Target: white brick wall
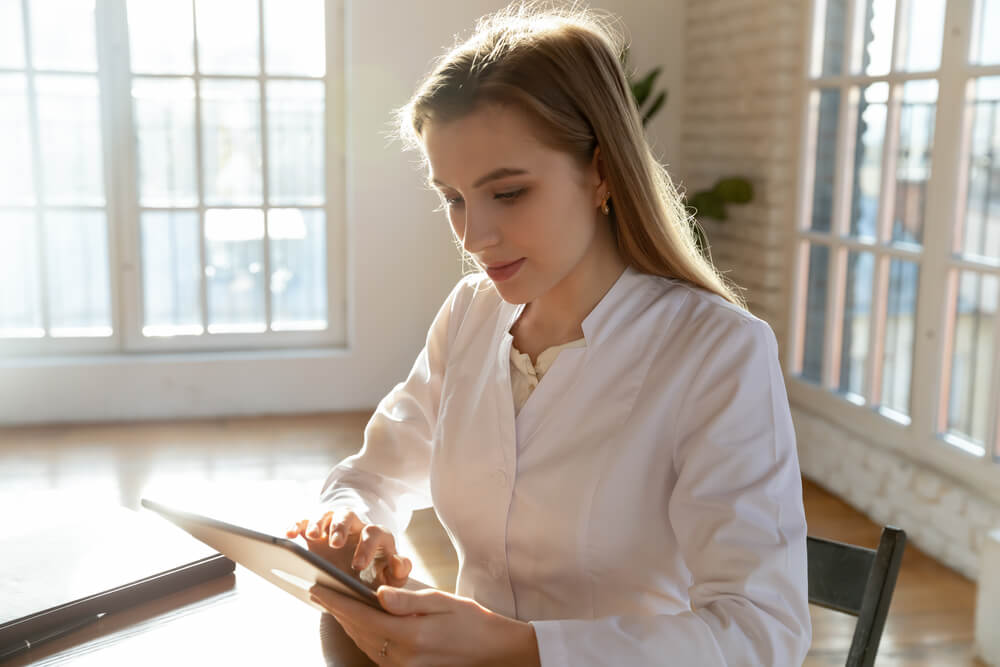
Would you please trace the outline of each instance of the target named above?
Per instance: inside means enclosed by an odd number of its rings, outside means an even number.
[[[755,187],[755,200],[747,206],[730,206],[727,222],[703,221],[716,265],[745,289],[751,311],[771,323],[783,351],[788,319],[787,242],[793,228],[798,156],[798,116],[801,105],[799,83],[803,74],[805,12],[810,4],[804,0],[687,0],[685,30],[685,70],[680,155],[670,170],[688,192],[711,186],[718,178],[737,175],[749,178]],[[881,524],[891,523],[906,530],[912,543],[968,577],[977,579],[986,531],[1000,526],[1000,508],[932,469],[910,461],[878,443],[856,438],[835,425],[799,409],[793,409],[803,472]]]
[[[747,205],[729,207],[729,219],[723,223],[702,219],[716,264],[744,289],[751,311],[770,322],[782,347],[785,339],[785,307],[788,297],[785,281],[786,244],[794,202],[793,164],[796,160],[795,118],[799,104],[797,86],[800,74],[802,8],[800,0],[689,0],[686,7],[684,107],[682,115],[681,159],[672,169],[689,193],[712,185],[719,177],[746,176],[755,186],[755,200]]]
[[[908,540],[927,553],[971,579],[979,579],[985,536],[1000,525],[1000,507],[936,471],[911,461],[874,443],[860,442],[822,418],[801,410],[793,408],[802,472],[879,523],[898,526],[907,532]]]

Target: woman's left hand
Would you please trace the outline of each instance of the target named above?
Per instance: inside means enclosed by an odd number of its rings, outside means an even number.
[[[381,585],[378,591],[379,600],[386,613],[322,586],[314,586],[310,591],[312,599],[332,614],[359,648],[379,665],[539,665],[539,659],[534,630],[530,624],[496,614],[472,600],[433,589],[414,591]]]

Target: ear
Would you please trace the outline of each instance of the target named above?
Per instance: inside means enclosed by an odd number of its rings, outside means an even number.
[[[594,151],[591,162],[588,168],[588,180],[593,184],[595,197],[594,206],[599,207],[603,202],[609,190],[609,184],[607,178],[606,166],[601,153],[601,146],[596,146]]]

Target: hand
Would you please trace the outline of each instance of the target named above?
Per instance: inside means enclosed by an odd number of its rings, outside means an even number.
[[[393,535],[379,526],[365,523],[351,510],[335,510],[326,512],[317,521],[301,520],[285,533],[290,540],[300,536],[305,538],[309,549],[342,569],[352,568],[356,571],[362,572],[371,567],[372,581],[365,581],[374,587],[383,584],[401,587],[405,584],[412,569],[412,561],[397,554]]]
[[[540,661],[533,627],[528,623],[508,618],[490,611],[472,600],[433,589],[415,591],[381,586],[377,594],[385,613],[325,587],[316,585],[310,591],[311,599],[324,607],[339,623],[361,650],[379,665],[539,665]]]

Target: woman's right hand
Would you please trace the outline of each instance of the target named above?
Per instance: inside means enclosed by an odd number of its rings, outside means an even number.
[[[350,567],[359,573],[374,564],[374,581],[369,583],[375,587],[384,584],[399,588],[405,584],[412,569],[412,563],[410,559],[397,555],[394,535],[377,525],[364,523],[352,510],[335,510],[325,512],[317,521],[301,520],[286,532],[287,538],[304,537],[310,549],[343,569]]]

